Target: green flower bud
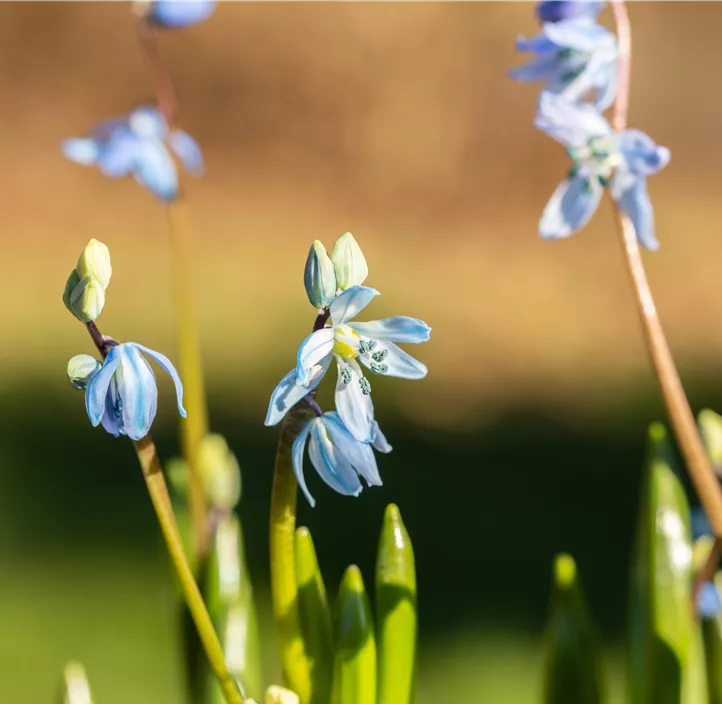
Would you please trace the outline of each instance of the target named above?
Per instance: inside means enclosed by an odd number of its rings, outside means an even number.
[[[321,242],[317,239],[311,246],[306,263],[304,274],[304,283],[309,300],[315,308],[322,308],[330,306],[335,297],[337,286],[334,265]]]
[[[341,236],[334,245],[331,256],[336,275],[338,289],[345,290],[353,286],[362,284],[368,275],[368,267],[364,256],[358,244],[350,232]]]
[[[709,409],[705,409],[698,414],[698,422],[701,434],[709,456],[714,465],[722,465],[722,416]]]
[[[70,310],[80,321],[85,323],[93,321],[98,318],[102,311],[105,301],[105,290],[101,283],[92,274],[86,274],[75,287],[72,291],[70,297]]]
[[[74,268],[68,278],[66,283],[64,292],[63,297],[63,301],[67,309],[72,313],[71,304],[71,295],[73,291],[80,281],[80,277],[78,276],[77,272]]]
[[[76,269],[79,277],[82,278],[89,274],[98,280],[104,289],[108,287],[111,278],[112,272],[111,262],[108,247],[101,242],[95,239],[91,239],[86,246],[80,256]]]
[[[61,690],[61,704],[92,704],[92,698],[85,671],[82,665],[71,661],[64,669]]]
[[[241,474],[238,462],[234,454],[230,450],[225,439],[220,434],[209,434],[203,440],[199,448],[198,462],[200,475],[203,479],[206,494],[210,503],[218,508],[231,509],[235,507],[240,499],[241,491]]]
[[[84,354],[79,354],[70,359],[67,366],[67,374],[70,385],[77,390],[85,390],[87,385],[98,370],[102,367],[102,363],[90,355]]]
[[[300,699],[297,694],[287,689],[276,685],[271,685],[266,692],[265,704],[300,704]]]

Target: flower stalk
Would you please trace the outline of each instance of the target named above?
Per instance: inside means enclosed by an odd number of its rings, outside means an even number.
[[[702,443],[691,409],[683,388],[660,321],[645,271],[633,225],[617,204],[613,202],[616,222],[622,245],[627,267],[633,286],[646,342],[654,369],[658,379],[664,403],[677,441],[694,485],[703,504],[717,541],[722,540],[722,490]],[[618,93],[613,109],[612,124],[617,133],[626,129],[629,100],[631,69],[631,30],[625,0],[610,0],[617,30],[619,51],[618,68]],[[720,550],[711,550],[710,561],[702,573],[714,572]]]

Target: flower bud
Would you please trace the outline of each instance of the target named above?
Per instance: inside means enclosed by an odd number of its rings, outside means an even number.
[[[71,304],[71,294],[80,281],[77,271],[74,268],[67,280],[63,296],[63,301],[67,309],[72,313]]]
[[[324,308],[330,306],[335,297],[337,286],[334,265],[321,242],[317,239],[311,246],[306,263],[304,274],[304,283],[310,303],[316,308]]]
[[[200,473],[209,502],[215,507],[229,510],[235,507],[240,499],[241,491],[241,474],[237,459],[230,450],[225,439],[220,434],[209,434],[202,441],[199,448],[198,464]]]
[[[92,378],[102,366],[102,363],[90,355],[84,354],[79,354],[70,359],[67,366],[67,374],[70,384],[74,389],[81,390],[85,390],[87,385]]]
[[[71,662],[67,664],[63,672],[63,677],[61,689],[61,704],[92,704],[92,697],[85,670],[80,663]]]
[[[95,239],[91,239],[86,246],[80,256],[76,269],[78,276],[81,278],[89,274],[99,281],[103,288],[107,288],[111,278],[112,270],[109,250],[107,246],[101,242]]]
[[[105,290],[101,283],[91,274],[86,274],[72,290],[70,297],[70,311],[82,322],[87,323],[93,321],[98,318],[102,311],[105,301]]]
[[[265,704],[299,704],[300,702],[298,695],[291,691],[282,687],[275,685],[271,685],[266,692],[266,700]]]
[[[353,286],[362,284],[368,275],[368,267],[361,249],[350,232],[341,236],[334,245],[331,256],[336,275],[338,289],[345,290]]]

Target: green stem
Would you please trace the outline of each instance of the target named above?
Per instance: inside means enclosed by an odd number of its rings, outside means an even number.
[[[310,665],[304,648],[298,604],[294,538],[296,527],[296,505],[298,485],[293,470],[291,454],[292,445],[300,430],[314,414],[311,408],[302,403],[291,409],[282,423],[274,470],[270,522],[270,557],[273,612],[284,683],[300,696],[302,704],[309,701],[311,689]]]
[[[243,704],[243,699],[235,681],[227,669],[223,651],[188,561],[185,554],[155,446],[149,435],[134,444],[150,496],[154,508],[185,599],[211,666],[220,684],[226,700],[229,704]]]
[[[184,399],[188,417],[181,425],[181,439],[183,454],[189,469],[189,482],[188,503],[194,554],[201,562],[206,553],[209,539],[208,528],[208,510],[203,481],[199,466],[199,452],[200,446],[208,431],[208,423],[204,379],[192,281],[192,233],[185,203],[180,194],[177,200],[169,204],[168,209],[174,297],[174,305],[176,313],[179,372],[184,384]]]

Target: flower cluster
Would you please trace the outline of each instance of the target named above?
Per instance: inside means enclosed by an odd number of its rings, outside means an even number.
[[[183,407],[183,387],[178,374],[170,360],[160,353],[134,342],[120,343],[99,334],[94,323],[102,308],[92,303],[83,307],[84,296],[76,297],[76,290],[91,287],[104,291],[111,277],[111,266],[108,248],[97,240],[91,240],[81,254],[77,268],[71,273],[64,297],[67,307],[97,335],[96,344],[105,351],[103,363],[86,354],[77,355],[68,362],[67,375],[71,386],[77,390],[85,391],[86,411],[93,426],[102,425],[105,430],[114,436],[125,435],[134,440],[139,440],[148,434],[156,414],[158,395],[156,380],[153,371],[143,355],[151,358],[170,376],[175,385],[179,413],[185,418],[186,413]],[[79,276],[79,281],[68,298],[68,289]]]
[[[631,221],[641,244],[651,250],[657,249],[652,204],[646,187],[646,177],[662,169],[670,159],[669,149],[658,146],[642,131],[629,129],[616,133],[602,114],[616,98],[618,50],[616,36],[595,22],[603,3],[580,0],[537,3],[537,15],[542,24],[542,32],[531,39],[519,39],[516,44],[519,50],[533,52],[537,58],[510,73],[512,77],[522,81],[543,81],[545,86],[538,103],[535,125],[564,146],[572,163],[566,177],[553,194],[543,213],[540,223],[540,235],[546,239],[566,238],[584,227],[595,212],[605,189]]]
[[[426,377],[427,369],[424,365],[399,347],[396,343],[420,343],[429,340],[430,329],[423,321],[405,316],[398,316],[370,322],[358,322],[354,319],[380,292],[362,285],[368,273],[365,259],[352,234],[346,233],[335,243],[330,257],[321,243],[317,241],[311,247],[306,266],[304,280],[310,303],[319,309],[315,329],[302,343],[298,351],[296,366],[281,381],[272,394],[265,423],[276,425],[294,405],[304,400],[316,410],[318,416],[306,425],[296,439],[292,452],[295,474],[311,505],[315,503],[306,486],[303,474],[303,451],[309,437],[309,455],[316,470],[326,483],[340,493],[357,496],[361,490],[360,476],[370,485],[380,485],[381,481],[372,448],[384,453],[391,450],[375,419],[370,384],[361,365],[374,375],[419,379]],[[338,373],[335,391],[336,412],[321,413],[314,399],[316,389],[333,362]]]

